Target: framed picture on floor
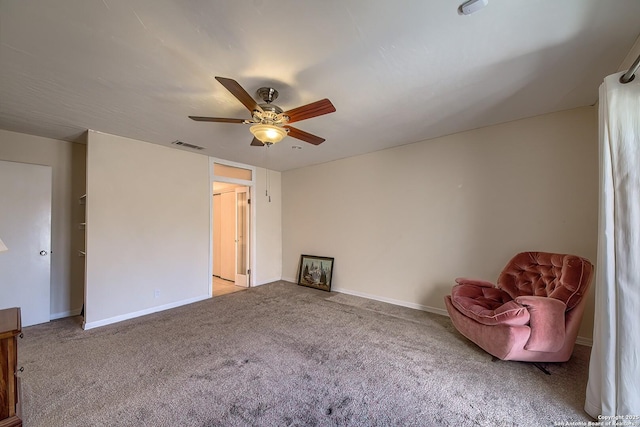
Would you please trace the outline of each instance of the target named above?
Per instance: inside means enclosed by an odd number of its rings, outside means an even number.
[[[311,287],[327,291],[331,291],[331,283],[334,260],[334,258],[309,255],[301,255],[298,277],[298,283],[299,285]]]

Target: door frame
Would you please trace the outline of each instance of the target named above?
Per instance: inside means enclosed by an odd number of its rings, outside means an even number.
[[[257,167],[213,157],[209,157],[209,200],[210,204],[209,223],[210,227],[209,232],[210,243],[209,260],[209,276],[212,281],[213,274],[213,182],[220,182],[236,184],[249,187],[249,193],[252,199],[256,193],[257,177],[256,179]],[[256,204],[253,199],[250,204],[250,239],[249,237],[250,253],[249,268],[251,272],[247,283],[248,287],[254,286],[254,279],[256,270]],[[251,171],[251,180],[246,180],[216,175],[214,173],[214,164],[218,164],[233,167],[249,170]],[[209,286],[209,296],[212,297],[212,286]]]

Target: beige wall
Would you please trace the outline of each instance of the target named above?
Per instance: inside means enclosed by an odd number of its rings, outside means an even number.
[[[619,67],[618,71],[627,71],[636,59],[640,54],[640,35],[636,40],[634,44],[629,52]],[[637,72],[636,75],[637,78]]]
[[[254,280],[254,285],[261,285],[282,279],[282,206],[281,173],[269,170],[268,175],[269,182],[267,183],[266,169],[256,168],[256,190],[252,197],[256,204],[256,252],[256,274]],[[270,189],[271,201],[265,194],[268,185]]]
[[[78,201],[79,197],[85,192],[86,145],[0,130],[0,160],[52,166],[52,242],[51,265],[51,298],[50,311],[51,319],[80,314],[83,301],[83,275],[84,259],[79,257],[76,252],[83,247],[83,232],[79,229],[78,224],[83,213]]]
[[[201,155],[125,138],[90,131],[88,137],[87,162],[87,203],[86,310],[85,327],[90,328],[189,303],[209,297],[211,286],[209,270],[210,224],[210,186],[208,157]]]
[[[536,250],[578,254],[596,262],[598,196],[597,191],[597,120],[595,107],[586,107],[507,123],[282,173],[283,279],[295,281],[299,258],[302,253],[335,257],[333,284],[336,290],[445,314],[443,298],[450,291],[454,277],[465,276],[494,280],[510,257],[519,251]],[[585,342],[592,337],[593,313],[593,292],[579,334]]]
[[[84,249],[84,231],[77,226],[86,216],[93,215],[86,231],[91,237],[88,260],[91,276],[89,302],[93,303],[87,315],[88,328],[159,310],[208,297],[210,286],[208,265],[210,228],[208,156],[157,146],[143,142],[90,131],[93,149],[89,175],[94,185],[86,208],[78,203],[79,197],[87,192],[87,145],[73,143],[0,130],[0,159],[53,166],[52,232],[51,317],[56,318],[79,314],[84,300],[84,258],[78,257],[78,251]],[[264,196],[267,185],[265,169],[256,168],[256,191],[253,198],[256,207],[255,232],[256,238],[254,286],[281,279],[282,255],[281,203],[280,172],[269,171],[271,202]],[[194,226],[177,243],[170,238],[186,224]],[[190,285],[177,287],[175,277],[190,281]],[[175,216],[182,216],[182,223],[174,222]],[[160,298],[153,297],[155,289],[160,290]]]

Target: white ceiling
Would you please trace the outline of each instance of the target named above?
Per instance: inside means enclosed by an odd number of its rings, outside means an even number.
[[[521,118],[593,104],[602,78],[616,71],[640,33],[640,0],[489,0],[488,7],[471,16],[458,15],[460,1],[452,0],[267,0],[210,1],[206,0],[0,0],[0,129],[74,141],[86,128],[169,146],[174,139],[206,147],[202,154],[283,171]],[[275,103],[286,110],[327,97],[334,103],[337,112],[296,123],[296,127],[327,139],[316,147],[290,137],[268,149],[249,145],[252,138],[247,125],[193,122],[187,115],[249,118],[249,111],[213,78],[219,75],[237,80],[252,96],[260,86],[274,86],[281,94]]]

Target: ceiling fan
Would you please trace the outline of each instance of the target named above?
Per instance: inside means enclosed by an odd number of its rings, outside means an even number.
[[[294,138],[316,145],[321,144],[325,139],[293,127],[288,124],[337,111],[329,99],[324,99],[286,111],[272,103],[278,96],[278,91],[270,87],[261,87],[256,93],[265,103],[259,104],[243,89],[238,82],[232,79],[221,77],[214,77],[246,107],[252,115],[251,119],[219,118],[214,117],[188,116],[193,120],[198,121],[245,124],[251,124],[250,130],[254,137],[251,143],[252,146],[268,146],[278,142],[288,135]]]

